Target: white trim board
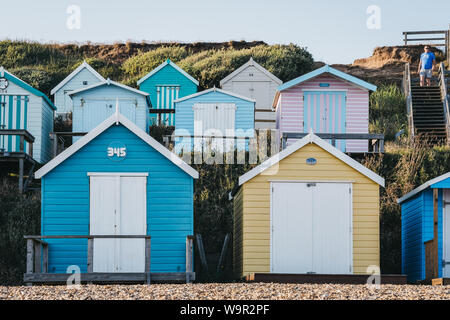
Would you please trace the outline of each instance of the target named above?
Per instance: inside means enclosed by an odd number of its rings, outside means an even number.
[[[41,178],[60,164],[87,144],[92,140],[114,124],[118,125],[120,123],[127,128],[152,147],[193,178],[198,179],[199,173],[175,154],[170,151],[149,135],[142,130],[120,113],[116,112],[87,134],[45,165],[35,173],[35,178],[40,179]]]
[[[102,76],[85,61],[81,64],[81,65],[76,68],[71,74],[64,79],[55,87],[51,90],[51,95],[53,95],[76,75],[80,72],[85,68],[88,70],[97,78],[102,82],[106,81],[105,80]]]
[[[67,94],[70,96],[75,95],[81,92],[83,92],[100,86],[107,85],[113,85],[136,93],[145,96],[149,96],[149,93],[144,92],[139,90],[125,85],[111,80],[108,77],[108,79],[102,82],[98,83],[88,86],[72,91]]]
[[[432,185],[444,180],[448,178],[450,178],[450,172],[448,172],[444,174],[428,181],[416,188],[411,191],[397,200],[398,205],[399,204],[410,198],[429,187]]]
[[[88,171],[87,176],[113,176],[132,177],[141,177],[148,176],[148,173],[146,172],[89,172]]]
[[[223,87],[223,85],[250,66],[253,66],[262,72],[268,77],[274,81],[279,85],[283,83],[282,80],[281,80],[271,73],[266,69],[259,64],[251,57],[250,60],[230,74],[220,81],[220,86]]]
[[[139,85],[150,77],[155,74],[167,65],[169,64],[185,76],[191,81],[198,86],[199,82],[185,71],[178,66],[169,59],[168,59],[150,72],[142,78],[137,81],[137,85]]]
[[[361,164],[320,138],[312,132],[306,136],[265,161],[245,174],[239,177],[239,184],[240,186],[279,162],[288,156],[310,143],[313,143],[320,147],[345,163],[370,179],[383,187],[385,186],[385,180],[381,177]]]
[[[257,101],[256,100],[246,97],[221,89],[215,87],[187,96],[173,101],[176,103],[186,100],[196,97],[212,92],[218,92],[231,96],[244,100],[255,103]]]

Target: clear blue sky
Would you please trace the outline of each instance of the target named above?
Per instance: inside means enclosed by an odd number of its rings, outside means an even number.
[[[261,40],[271,44],[283,44],[294,43],[308,48],[316,60],[320,60],[329,63],[350,63],[355,59],[369,56],[375,46],[402,44],[402,31],[445,29],[449,27],[450,19],[450,0],[423,1],[409,0],[255,0],[95,0],[16,0],[1,4],[2,15],[0,33],[0,39],[34,40],[42,42],[98,42],[107,43],[131,41],[179,41],[183,42],[200,41]],[[77,5],[81,10],[81,28],[72,30],[66,27],[66,22],[69,16],[66,12],[69,5]],[[380,9],[381,29],[368,29],[366,23],[369,16],[366,12],[369,5],[377,5]]]

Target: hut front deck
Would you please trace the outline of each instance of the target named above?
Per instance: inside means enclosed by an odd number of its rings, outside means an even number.
[[[348,274],[299,274],[277,273],[252,273],[245,277],[245,282],[265,282],[282,283],[313,284],[366,284],[370,275]],[[399,285],[403,284],[407,284],[406,275],[390,275],[381,275],[381,284],[395,284]]]
[[[105,273],[92,273],[80,273],[80,283],[103,283],[101,284],[110,283],[145,283],[149,284],[152,282],[186,282],[195,281],[195,272],[151,273]],[[24,273],[24,282],[28,284],[65,284],[72,275],[72,278],[74,274],[55,273]]]

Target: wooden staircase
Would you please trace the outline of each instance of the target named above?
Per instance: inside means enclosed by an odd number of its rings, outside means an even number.
[[[411,90],[412,106],[414,127],[417,135],[428,135],[429,137],[438,140],[435,142],[443,142],[445,145],[447,136],[444,110],[443,107],[443,100],[441,96],[441,91],[439,86],[422,87],[418,86],[411,86]]]
[[[418,78],[412,79],[410,73],[409,64],[406,63],[403,82],[404,92],[406,97],[409,131],[411,136],[420,135],[426,136],[432,143],[441,144],[450,144],[450,123],[449,100],[448,88],[450,87],[450,73],[445,68],[443,63],[440,64],[437,78],[433,78],[430,87],[425,86],[421,87]]]

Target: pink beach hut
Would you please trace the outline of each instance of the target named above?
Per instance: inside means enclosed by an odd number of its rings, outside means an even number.
[[[376,86],[326,65],[322,67],[279,86],[273,102],[273,107],[276,111],[276,126],[281,136],[285,133],[308,133],[312,131],[317,134],[368,134],[369,118],[369,91],[376,91]],[[368,152],[368,140],[349,140],[337,138],[336,147],[346,153],[363,153]],[[291,138],[286,144],[290,144],[295,141]]]

